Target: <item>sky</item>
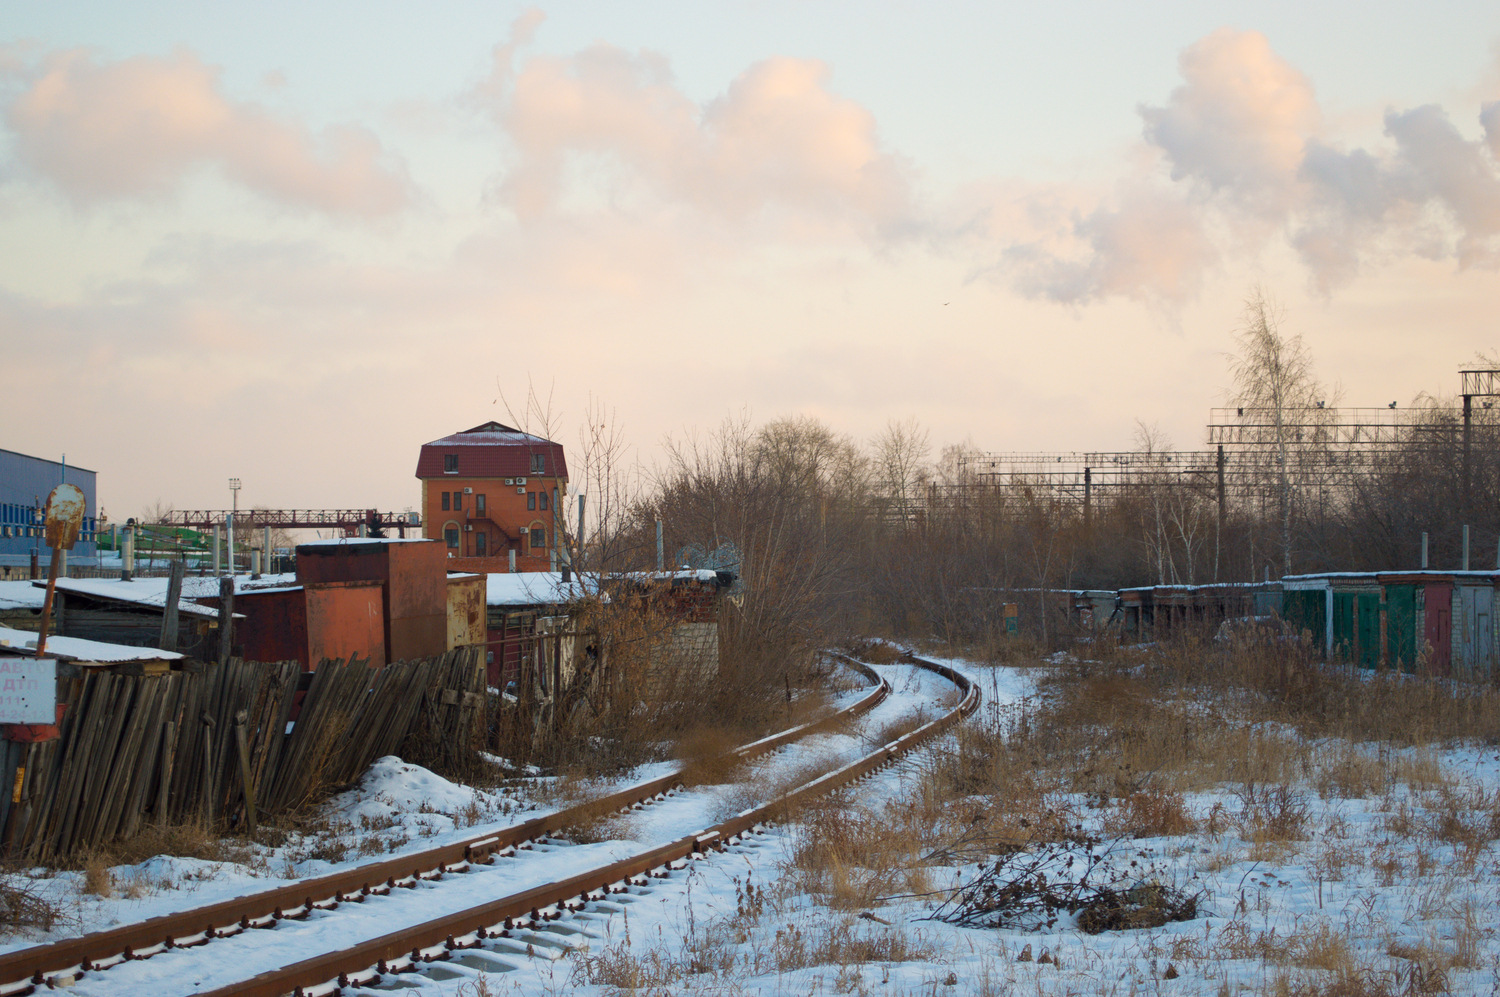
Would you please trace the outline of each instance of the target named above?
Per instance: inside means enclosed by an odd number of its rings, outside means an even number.
[[[714,3],[9,4],[0,25],[0,447],[97,470],[101,506],[119,520],[160,502],[181,509],[227,507],[229,477],[241,478],[240,506],[403,509],[418,504],[415,462],[420,444],[492,419],[545,431],[572,449],[591,408],[650,466],[667,440],[701,436],[728,418],[808,415],[865,442],[895,420],[918,419],[936,447],[960,441],[989,450],[1130,450],[1142,422],[1183,450],[1202,446],[1209,409],[1229,400],[1229,362],[1247,296],[1262,287],[1279,305],[1283,332],[1302,338],[1331,397],[1346,405],[1383,405],[1456,392],[1459,366],[1500,346],[1500,6],[1492,3],[896,3],[746,0]]]

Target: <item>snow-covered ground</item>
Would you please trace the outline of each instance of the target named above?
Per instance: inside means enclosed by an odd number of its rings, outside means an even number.
[[[782,824],[527,939],[489,943],[484,951],[358,992],[484,995],[614,994],[634,987],[663,993],[1162,994],[1282,993],[1325,997],[1417,993],[1500,993],[1500,947],[1496,935],[1500,880],[1500,750],[1472,746],[1410,751],[1328,744],[1322,750],[1370,754],[1393,778],[1376,792],[1346,796],[1310,773],[1289,804],[1306,812],[1303,838],[1269,843],[1247,840],[1232,819],[1216,819],[1193,835],[1114,842],[1109,861],[1144,883],[1171,884],[1199,897],[1196,918],[1149,928],[1086,935],[1064,914],[1051,928],[965,928],[930,919],[945,889],[973,878],[975,865],[934,857],[905,882],[927,884],[928,895],[883,899],[857,909],[836,906],[797,869],[807,827]],[[178,951],[80,980],[76,993],[189,993],[296,959],[306,938],[321,946],[389,932],[462,902],[492,898],[707,826],[798,776],[859,756],[902,717],[937,715],[952,698],[948,682],[907,665],[877,666],[896,691],[857,731],[811,738],[757,763],[737,784],[676,794],[665,802],[595,825],[574,844],[551,844],[471,874],[207,946],[200,956]],[[533,816],[534,798],[477,793],[395,759],[382,759],[361,787],[332,802],[331,812],[346,823],[345,856],[299,857],[293,841],[248,869],[165,858],[114,872],[116,882],[139,897],[80,897],[74,873],[52,881],[89,928],[134,919],[268,886],[284,876],[321,874],[370,854],[425,846]],[[920,796],[935,759],[953,746],[947,738],[866,782],[859,795],[868,815]],[[1031,672],[951,662],[980,685],[986,711],[1003,711],[1035,693]],[[1224,788],[1187,795],[1187,808],[1200,818],[1243,811],[1245,788]]]
[[[0,945],[4,951],[200,906],[384,858],[477,836],[560,808],[571,801],[652,779],[676,768],[671,762],[643,766],[619,779],[567,786],[538,777],[528,785],[492,791],[461,786],[396,757],[379,758],[358,787],[333,798],[326,806],[327,830],[291,837],[277,847],[245,846],[243,861],[229,862],[158,856],[140,864],[110,868],[108,894],[85,892],[87,873],[31,870],[31,886],[65,913],[51,932],[7,938]],[[473,872],[352,904],[268,931],[250,931],[203,948],[180,950],[82,977],[73,989],[78,993],[188,993],[220,986],[287,963],[316,946],[334,948],[432,918],[444,912],[549,882],[702,829],[776,791],[799,774],[849,761],[870,749],[857,731],[810,736],[750,764],[737,784],[676,792],[661,802],[584,830],[578,843],[541,844]],[[923,697],[917,684],[910,683],[874,711],[875,723],[894,721]],[[832,696],[831,707],[840,709],[869,692],[862,685]]]

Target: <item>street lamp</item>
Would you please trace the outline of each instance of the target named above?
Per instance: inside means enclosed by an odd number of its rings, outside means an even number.
[[[241,487],[241,480],[236,477],[229,479],[229,487],[232,493],[232,511],[228,526],[228,561],[229,574],[232,578],[235,573],[235,560],[234,528],[237,515],[237,494]]]

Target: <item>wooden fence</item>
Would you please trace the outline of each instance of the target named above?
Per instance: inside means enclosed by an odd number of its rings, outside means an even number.
[[[331,790],[353,783],[375,758],[394,753],[441,770],[459,772],[474,766],[488,726],[482,647],[463,647],[436,657],[371,668],[367,660],[325,661],[313,672],[296,723],[291,722],[301,674],[297,663],[230,662],[156,675],[128,675],[93,669],[68,682],[67,707],[57,740],[31,745],[23,757],[19,802],[10,808],[4,833],[10,854],[36,861],[59,858],[135,833],[147,822],[194,822],[242,827],[260,815],[289,813]]]

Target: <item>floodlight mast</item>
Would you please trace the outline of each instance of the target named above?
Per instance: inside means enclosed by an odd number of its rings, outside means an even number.
[[[235,477],[229,479],[229,487],[232,493],[232,509],[228,525],[228,571],[231,578],[235,573],[235,541],[234,532],[237,515],[237,496],[241,486],[241,479]]]
[[[1500,394],[1500,368],[1488,367],[1461,369],[1462,395],[1462,491],[1466,511],[1471,505],[1471,479],[1472,401],[1474,397],[1493,397]]]

